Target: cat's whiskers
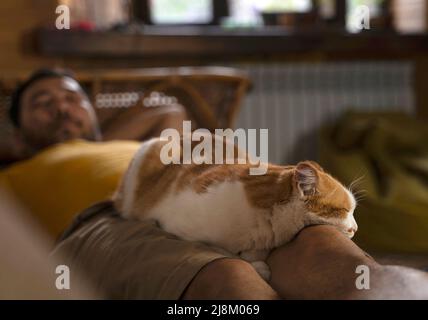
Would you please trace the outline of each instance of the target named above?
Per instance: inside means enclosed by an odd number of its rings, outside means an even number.
[[[365,176],[365,174],[364,174],[359,177],[353,180],[349,186],[348,188],[353,194],[354,190],[353,189],[359,185],[363,180]]]
[[[359,177],[353,180],[349,186],[348,189],[353,195],[357,203],[363,200],[365,195],[366,195],[367,191],[362,189],[358,189],[358,186],[362,183],[365,176],[365,174],[364,174]]]
[[[363,189],[358,189],[360,190],[355,191],[354,196],[356,201],[359,202],[363,200],[367,197],[367,192],[368,194],[367,190]]]

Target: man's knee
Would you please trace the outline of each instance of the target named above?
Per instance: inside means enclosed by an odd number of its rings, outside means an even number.
[[[183,296],[184,299],[277,299],[279,298],[276,292],[261,278],[250,264],[242,260],[238,259],[225,258],[215,260],[208,264],[198,273],[189,286]]]

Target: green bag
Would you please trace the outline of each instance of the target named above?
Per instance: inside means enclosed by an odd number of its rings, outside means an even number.
[[[428,253],[428,125],[423,121],[401,113],[357,113],[349,112],[336,125],[323,128],[320,134],[320,161],[324,168],[346,185],[350,185],[355,179],[362,177],[356,189],[364,190],[364,197],[358,204],[355,215],[359,228],[354,239],[356,243],[365,249],[375,251]]]

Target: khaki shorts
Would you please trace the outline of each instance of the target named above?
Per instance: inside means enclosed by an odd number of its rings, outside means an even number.
[[[80,214],[63,234],[52,254],[70,268],[71,278],[73,270],[80,272],[104,298],[115,299],[179,299],[189,284],[201,268],[213,260],[226,257],[234,257],[233,255],[219,248],[211,247],[201,243],[184,241],[160,229],[154,221],[127,220],[120,217],[113,207],[111,202],[101,202],[89,208]]]

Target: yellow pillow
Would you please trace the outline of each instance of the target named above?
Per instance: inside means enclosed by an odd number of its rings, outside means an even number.
[[[53,237],[57,237],[67,226],[72,220],[74,216],[95,202],[107,199],[111,196],[134,154],[139,147],[140,143],[132,141],[90,142],[82,140],[74,140],[64,143],[55,145],[45,150],[28,160],[17,163],[7,169],[0,171],[0,185],[10,191],[24,207],[28,209]]]

